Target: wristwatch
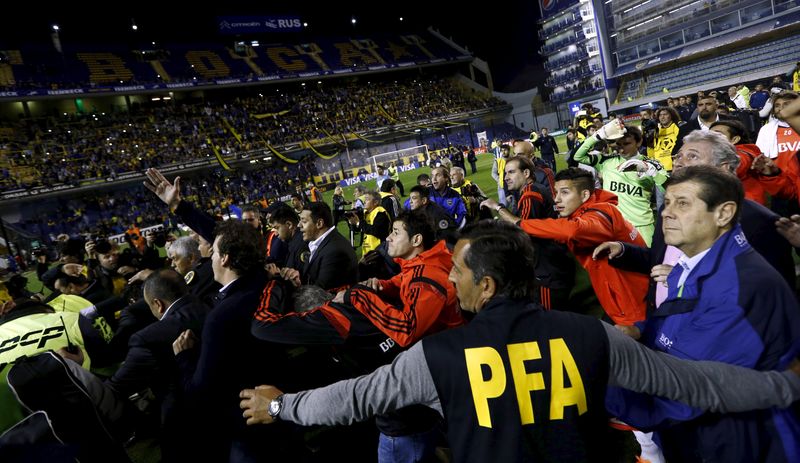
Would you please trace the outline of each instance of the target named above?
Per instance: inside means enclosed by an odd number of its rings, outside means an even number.
[[[281,411],[283,402],[283,393],[275,398],[270,402],[268,410],[268,414],[275,420],[279,420],[280,419],[279,415]]]

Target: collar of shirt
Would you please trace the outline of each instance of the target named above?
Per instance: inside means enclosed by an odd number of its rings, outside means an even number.
[[[236,278],[221,288],[218,292],[222,295],[226,293],[228,288],[237,280],[238,280],[238,277]]]
[[[677,263],[683,270],[678,283],[679,287],[683,285],[691,272],[705,256],[710,250],[710,248],[690,258],[684,254],[678,259]]]
[[[698,119],[699,126],[702,131],[709,131],[710,129],[710,125],[705,125],[701,118],[698,115]],[[716,115],[716,118],[714,122],[716,122],[720,120],[719,115]]]
[[[179,301],[185,297],[186,296],[182,296],[174,301],[165,311],[161,319],[163,320],[167,315],[172,307]]]
[[[335,230],[335,227],[331,227],[317,239],[310,242],[308,246],[310,251],[309,258],[309,263],[313,258],[314,254],[317,249],[322,242],[331,232]]]

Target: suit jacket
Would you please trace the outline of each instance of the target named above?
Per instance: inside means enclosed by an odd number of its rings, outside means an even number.
[[[215,298],[221,286],[214,278],[213,271],[210,258],[202,258],[198,264],[193,269],[194,274],[190,281],[187,283],[190,293],[208,306],[214,306]]]
[[[133,334],[129,339],[127,356],[119,369],[107,383],[125,398],[149,387],[160,400],[175,388],[177,376],[177,366],[171,345],[184,329],[191,329],[199,335],[209,308],[194,296],[188,295],[176,301],[162,319]]]
[[[327,235],[316,250],[310,261],[306,263],[301,274],[302,282],[319,286],[325,289],[332,289],[354,284],[358,282],[358,261],[353,248],[348,240],[335,229]]]
[[[305,259],[307,260],[308,247],[307,243],[303,240],[302,233],[298,228],[288,244],[288,253],[285,267],[292,268],[302,272],[304,266],[303,253],[307,253]]]
[[[672,151],[672,157],[679,151],[682,146],[683,142],[683,138],[690,133],[695,130],[700,130],[699,122],[697,116],[680,127],[675,145]],[[739,120],[735,117],[722,114],[719,115],[719,120]]]
[[[180,372],[183,389],[187,399],[194,409],[202,411],[202,425],[221,429],[219,442],[207,443],[225,453],[226,437],[244,432],[245,422],[241,417],[238,394],[241,390],[263,384],[283,384],[282,376],[289,375],[282,366],[282,352],[277,352],[269,345],[258,340],[251,335],[251,326],[254,314],[261,304],[262,294],[267,284],[267,275],[262,269],[240,277],[218,294],[216,305],[210,312],[203,326],[201,342],[193,348],[184,351],[176,356]]]
[[[790,244],[777,232],[774,224],[779,216],[763,206],[751,200],[743,200],[740,218],[740,223],[745,236],[752,247],[783,276],[791,288],[795,290],[795,279],[794,264]],[[611,265],[622,269],[644,273],[649,275],[652,267],[662,263],[666,252],[666,247],[662,227],[662,207],[656,215],[655,230],[650,248],[636,246],[629,243],[623,243],[624,251],[622,255],[610,261]],[[655,299],[655,283],[651,278],[648,295],[648,308],[652,310]]]

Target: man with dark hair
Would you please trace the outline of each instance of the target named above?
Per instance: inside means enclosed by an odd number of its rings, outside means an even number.
[[[64,241],[60,241],[57,245],[58,253],[58,264],[48,269],[49,265],[46,254],[43,253],[37,256],[37,275],[41,282],[50,290],[54,290],[54,277],[59,274],[64,264],[78,264],[83,265],[85,252],[83,241],[76,239],[68,238]]]
[[[698,96],[697,107],[697,117],[694,117],[685,124],[679,128],[677,139],[672,151],[673,156],[679,152],[683,144],[684,137],[693,131],[697,130],[708,131],[713,123],[720,120],[726,120],[735,119],[731,116],[716,113],[719,106],[716,96],[716,92],[710,92],[703,96]]]
[[[90,280],[81,274],[76,275],[72,275],[61,272],[54,279],[54,288],[63,295],[72,296],[79,296],[90,303],[82,308],[86,308],[103,301],[113,296],[96,280]]]
[[[245,205],[241,207],[241,220],[255,228],[257,230],[261,231],[262,225],[261,217],[260,212],[258,208],[252,205]]]
[[[597,168],[599,174],[602,178],[603,189],[618,196],[618,207],[623,217],[636,227],[646,244],[650,244],[654,230],[655,219],[651,206],[651,201],[656,189],[660,187],[667,178],[667,173],[657,161],[649,159],[638,153],[644,139],[639,127],[623,125],[618,119],[610,122],[584,141],[574,156],[574,160]],[[601,140],[616,140],[617,153],[610,155],[590,154],[591,149]]]
[[[662,216],[665,242],[684,253],[667,277],[668,297],[646,322],[631,329],[630,334],[651,348],[685,359],[718,361],[760,370],[784,369],[800,352],[800,309],[792,291],[770,264],[750,247],[738,222],[744,194],[741,183],[730,173],[711,166],[694,166],[676,171],[668,183]],[[767,454],[782,460],[796,456],[800,423],[791,410],[774,410],[726,416],[708,415],[685,405],[612,389],[607,402],[612,412],[629,424],[649,430],[668,422],[672,425],[658,431],[660,445],[668,461],[768,461]]]
[[[161,437],[162,456],[165,461],[181,461],[181,449],[191,445],[185,434],[181,432],[184,426],[180,424],[183,409],[178,406],[175,392],[178,388],[177,366],[171,345],[184,330],[201,331],[204,320],[209,310],[207,306],[189,294],[183,276],[173,270],[164,269],[152,273],[145,281],[143,287],[143,296],[153,315],[158,321],[133,334],[128,342],[128,353],[122,365],[106,383],[125,398],[150,389],[159,403],[162,430]]]
[[[800,98],[798,93],[791,91],[783,91],[772,97],[772,106],[771,117],[768,123],[761,127],[758,133],[756,144],[766,157],[772,159],[777,167],[795,177],[800,177],[800,167],[797,160],[796,154],[800,149],[800,132],[786,120],[783,109],[788,106],[794,101]],[[795,194],[795,200],[800,195]]]
[[[571,168],[560,171],[556,176],[556,190],[555,207],[560,219],[523,219],[517,223],[525,232],[534,237],[554,240],[565,244],[589,274],[594,291],[607,316],[618,325],[627,326],[645,319],[645,298],[648,286],[648,278],[641,274],[620,270],[611,266],[607,260],[593,260],[592,253],[594,247],[605,241],[615,240],[644,246],[644,240],[633,226],[626,221],[616,206],[618,197],[604,190],[595,190],[592,174],[579,168]]]
[[[291,205],[294,211],[299,215],[302,211],[304,208],[304,203],[303,199],[300,195],[296,194],[292,194],[290,199]]]
[[[242,207],[241,220],[246,223],[252,226],[257,230],[264,235],[266,257],[267,263],[273,263],[279,267],[284,266],[287,258],[287,247],[281,240],[277,239],[277,235],[274,230],[266,229],[263,225],[259,208],[251,205],[246,205]]]
[[[400,213],[401,208],[397,193],[397,185],[393,179],[388,179],[382,183],[379,192],[381,200],[380,204],[389,215],[391,221]]]
[[[501,220],[515,223],[522,219],[535,219],[558,218],[549,188],[547,189],[534,182],[535,166],[529,158],[522,156],[515,156],[508,160],[505,169],[505,180],[509,190],[519,196],[516,216],[503,206],[492,199],[487,199],[481,203],[481,207],[485,207],[497,212]],[[531,237],[538,257],[535,272],[536,283],[535,300],[547,309],[565,310],[574,281],[574,263],[566,246],[551,240]]]
[[[376,168],[376,185],[379,191],[382,185],[382,184],[385,180],[390,179],[389,175],[386,172],[386,168],[382,165],[377,165]]]
[[[302,255],[308,252],[308,245],[303,239],[303,235],[299,227],[299,216],[291,207],[280,201],[279,206],[272,207],[268,219],[270,227],[274,230],[278,237],[282,242],[287,244],[287,258],[284,267],[294,269],[298,271],[302,270],[303,266]]]
[[[378,327],[402,346],[406,347],[426,334],[459,325],[463,322],[456,308],[455,294],[451,285],[447,284],[447,275],[451,269],[450,253],[443,241],[436,241],[434,230],[427,216],[420,211],[403,212],[392,224],[392,231],[386,240],[388,254],[400,264],[402,272],[387,281],[373,278],[338,293],[334,301],[347,303],[378,323]]]
[[[431,180],[429,175],[424,173],[418,175],[416,181],[417,181],[417,185],[420,185],[426,187],[430,186],[430,184]]]
[[[358,279],[358,260],[352,247],[348,240],[338,233],[333,223],[332,213],[328,205],[324,203],[311,203],[306,206],[300,215],[299,225],[303,238],[308,244],[309,254],[303,261],[303,268],[299,271],[292,269],[283,269],[281,273],[283,278],[294,282],[297,287],[303,284],[313,284],[329,290],[356,283]]]
[[[607,417],[603,404],[607,383],[646,393],[655,393],[705,409],[724,412],[788,405],[800,392],[800,382],[794,372],[759,372],[713,363],[693,363],[652,352],[595,318],[557,311],[545,311],[527,300],[529,276],[533,271],[535,254],[528,238],[518,228],[502,223],[480,222],[469,229],[456,245],[449,279],[455,286],[461,308],[476,313],[474,320],[463,328],[445,331],[426,338],[374,373],[319,389],[286,395],[272,385],[241,391],[241,405],[248,424],[271,423],[279,419],[304,424],[346,424],[413,404],[424,404],[441,414],[446,422],[447,435],[455,462],[518,461],[606,461],[609,451]],[[737,388],[731,388],[727,381],[737,381]]]
[[[444,239],[447,234],[457,230],[457,226],[455,220],[442,208],[438,204],[431,201],[429,197],[430,189],[421,185],[417,185],[411,188],[406,210],[419,210],[426,214],[433,225],[436,232],[437,239]]]

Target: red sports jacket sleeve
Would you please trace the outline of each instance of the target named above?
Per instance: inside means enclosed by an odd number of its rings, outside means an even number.
[[[603,242],[615,239],[611,222],[604,214],[598,211],[589,211],[578,217],[553,219],[537,219],[521,220],[518,225],[527,233],[535,237],[555,240],[579,247],[594,246]]]
[[[420,276],[412,279],[408,284],[407,297],[402,298],[402,306],[396,306],[384,301],[380,296],[369,288],[359,285],[352,286],[345,296],[345,300],[372,321],[376,327],[403,347],[407,347],[420,339],[434,323],[446,304],[447,300],[446,290],[433,280]]]

